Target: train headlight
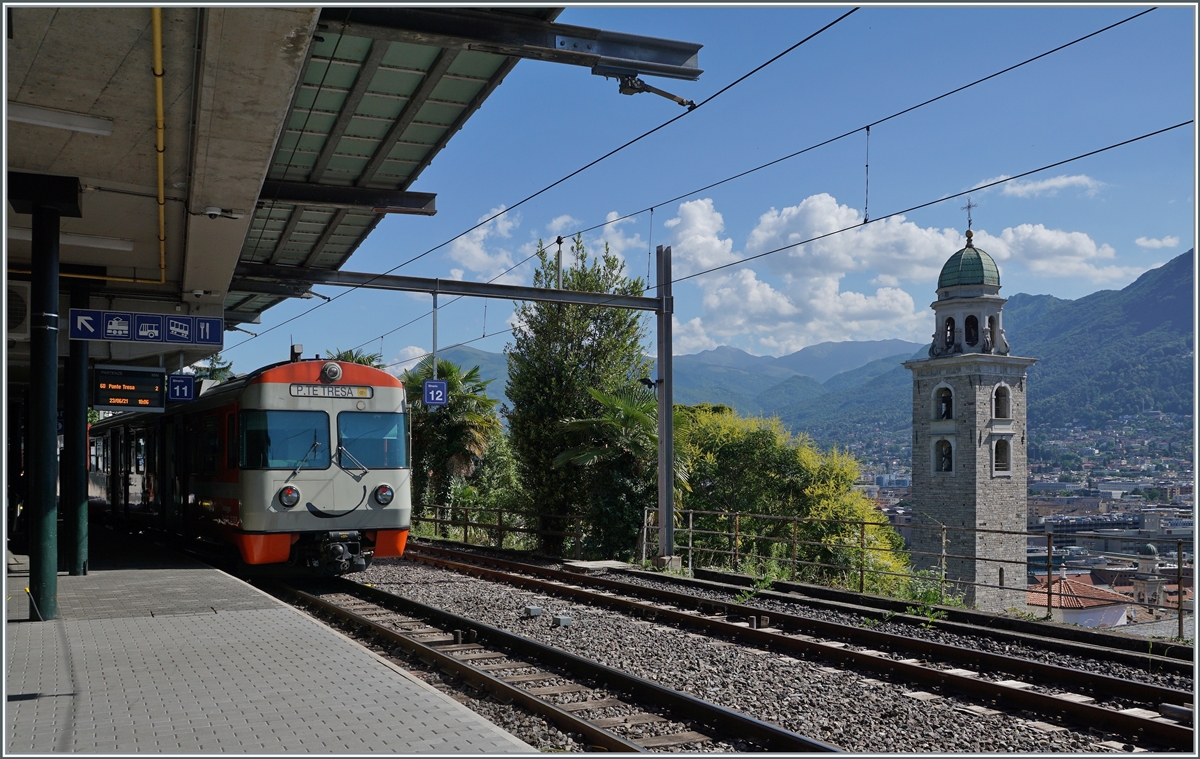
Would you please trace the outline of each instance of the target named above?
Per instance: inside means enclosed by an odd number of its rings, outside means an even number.
[[[386,506],[391,503],[395,495],[395,491],[390,485],[382,484],[375,489],[373,494],[374,500],[382,506]]]
[[[294,486],[288,485],[281,489],[278,496],[280,503],[285,507],[290,508],[294,506],[299,502],[301,494],[298,488]]]

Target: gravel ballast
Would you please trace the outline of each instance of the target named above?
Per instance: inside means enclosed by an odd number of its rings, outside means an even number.
[[[950,695],[922,692],[918,687],[833,668],[827,664],[749,648],[664,625],[634,619],[606,609],[576,603],[403,560],[381,559],[354,580],[519,634],[852,751],[1097,752],[1113,750],[1096,744],[1114,737],[1046,724],[1044,718],[1029,714],[987,713],[992,704],[975,704]],[[551,627],[554,614],[570,615],[572,623],[565,627]],[[546,610],[541,617],[524,618],[523,608],[533,605]],[[540,747],[544,743],[513,731],[525,740]]]

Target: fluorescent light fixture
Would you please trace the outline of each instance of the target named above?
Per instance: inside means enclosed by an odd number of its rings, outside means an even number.
[[[112,120],[7,101],[7,120],[103,136],[111,136],[113,124]]]
[[[60,245],[124,251],[132,251],[134,246],[133,240],[68,233],[60,233]],[[17,240],[32,241],[32,230],[27,228],[9,227],[7,232],[8,239]]]

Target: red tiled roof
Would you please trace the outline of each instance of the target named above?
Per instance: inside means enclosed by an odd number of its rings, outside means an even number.
[[[1052,603],[1054,608],[1069,608],[1078,609],[1132,603],[1133,599],[1118,593],[1073,580],[1060,578],[1055,580],[1051,589]],[[1028,589],[1027,604],[1037,606],[1046,605],[1047,599],[1046,583],[1042,582]]]

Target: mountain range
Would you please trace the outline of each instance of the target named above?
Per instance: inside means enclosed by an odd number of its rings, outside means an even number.
[[[1193,284],[1194,252],[1190,250],[1158,268],[1148,271],[1121,291],[1103,290],[1075,300],[1019,293],[1009,298],[1004,308],[1004,326],[1013,354],[1040,359],[1029,371],[1029,423],[1035,429],[1074,423],[1089,426],[1144,408],[1191,415],[1194,380]],[[741,413],[776,416],[794,432],[806,432],[820,443],[845,445],[879,436],[901,436],[911,425],[911,373],[900,364],[909,359],[927,359],[927,344],[898,340],[824,342],[781,357],[755,356],[730,346],[674,357],[675,401],[682,404],[710,403],[731,405]],[[484,378],[495,378],[490,394],[501,397],[507,372],[504,355],[463,347],[446,350],[443,356],[467,367],[479,365]]]

